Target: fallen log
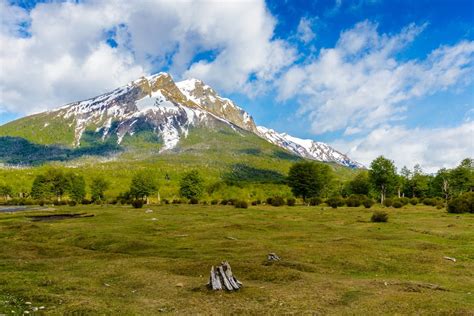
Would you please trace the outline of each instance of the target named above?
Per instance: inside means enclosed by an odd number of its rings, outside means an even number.
[[[215,290],[220,290],[235,291],[240,289],[244,285],[239,281],[237,280],[233,274],[229,263],[225,261],[221,263],[221,265],[214,267],[213,265],[211,268],[209,281],[207,285],[210,289]]]

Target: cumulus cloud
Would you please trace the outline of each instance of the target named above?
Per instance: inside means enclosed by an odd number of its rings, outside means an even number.
[[[0,40],[2,47],[0,54],[0,110],[21,113],[32,113],[107,91],[153,71],[166,68],[179,79],[186,77],[197,77],[225,92],[259,92],[285,68],[294,61],[296,53],[285,41],[274,38],[274,30],[276,22],[262,1],[219,2],[177,2],[161,0],[151,1],[116,1],[66,2],[62,3],[52,2],[38,4],[30,11],[0,0]],[[200,60],[198,54],[204,54],[207,58]]]
[[[305,43],[308,43],[314,39],[316,35],[313,30],[312,26],[313,22],[312,19],[306,18],[308,17],[303,17],[300,21],[297,28],[297,34],[296,34],[298,39]]]
[[[365,21],[355,25],[352,29],[342,32],[334,48],[322,49],[315,60],[303,65],[294,65],[278,82],[279,100],[295,98],[300,101],[299,114],[308,117],[311,123],[311,131],[316,134],[341,130],[348,134],[352,134],[367,131],[390,121],[399,119],[406,108],[404,102],[440,91],[459,84],[464,84],[471,80],[473,69],[474,41],[464,41],[452,46],[442,46],[432,52],[425,60],[397,61],[397,53],[410,44],[425,27],[412,24],[406,27],[399,33],[394,35],[380,34],[377,29],[377,24]]]
[[[331,144],[342,151],[347,152],[350,157],[362,163],[366,166],[369,166],[372,160],[381,155],[393,159],[399,169],[405,166],[412,168],[416,164],[421,164],[426,172],[434,173],[440,168],[444,167],[450,168],[458,164],[462,159],[474,156],[474,122],[468,121],[456,127],[432,128],[415,128],[411,129],[400,125],[379,127],[371,131],[367,136],[358,138],[352,141],[337,140]]]

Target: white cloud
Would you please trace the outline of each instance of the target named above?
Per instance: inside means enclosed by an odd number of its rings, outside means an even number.
[[[441,167],[451,168],[457,165],[462,159],[474,156],[474,122],[468,121],[456,127],[435,128],[431,129],[425,128],[416,128],[412,129],[401,126],[385,126],[374,129],[366,136],[350,141],[341,140],[330,143],[340,150],[347,153],[350,157],[362,163],[366,166],[369,166],[372,160],[381,155],[393,160],[399,169],[405,166],[412,168],[416,164],[421,164],[426,172],[434,173]]]
[[[466,83],[471,79],[473,68],[474,42],[464,41],[452,46],[443,46],[433,51],[425,60],[397,61],[397,53],[412,41],[426,26],[409,25],[396,35],[378,34],[376,24],[366,21],[357,24],[352,29],[342,32],[335,47],[321,50],[319,56],[307,64],[293,66],[281,79],[278,84],[279,96],[281,100],[296,98],[300,101],[299,114],[308,117],[311,124],[311,132],[318,134],[344,129],[347,135],[369,130],[392,120],[398,120],[406,108],[404,101],[432,94],[456,85]]]
[[[9,17],[1,20],[0,29],[0,90],[0,111],[31,113],[95,95],[123,84],[155,69],[166,67],[177,77],[197,77],[225,92],[238,92],[257,93],[283,69],[294,61],[296,53],[285,41],[272,38],[276,22],[262,1],[216,2],[177,2],[161,0],[151,1],[98,1],[75,3],[69,2],[61,3],[51,2],[39,4],[29,12],[0,0],[1,17]],[[213,52],[211,60],[195,60],[195,55],[202,52]],[[118,46],[111,47],[105,43],[111,35]]]
[[[306,18],[308,17],[303,17],[300,21],[297,28],[297,33],[296,35],[298,39],[305,43],[308,43],[314,39],[316,35],[313,31],[312,26],[313,22],[312,19]]]

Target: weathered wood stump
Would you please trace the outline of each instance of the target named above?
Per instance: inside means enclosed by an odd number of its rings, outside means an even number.
[[[282,259],[275,253],[269,253],[267,259],[267,261],[272,262],[276,261],[280,261]]]
[[[211,267],[210,276],[209,280],[208,287],[213,290],[220,290],[235,291],[240,289],[244,285],[233,276],[231,268],[228,262],[221,262],[221,265],[215,267],[213,266]]]

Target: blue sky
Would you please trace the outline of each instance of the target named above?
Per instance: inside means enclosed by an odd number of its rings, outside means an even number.
[[[472,115],[474,106],[473,62],[474,58],[474,1],[449,1],[342,0],[312,1],[203,1],[199,2],[179,1],[76,1],[70,2],[48,1],[0,1],[2,54],[0,54],[0,124],[22,116],[102,93],[143,75],[161,71],[170,72],[176,80],[194,77],[205,81],[223,95],[231,98],[253,115],[257,123],[295,136],[327,142],[355,159],[367,164],[379,153],[394,159],[398,166],[421,163],[428,172],[441,167],[451,167],[474,152]]]

